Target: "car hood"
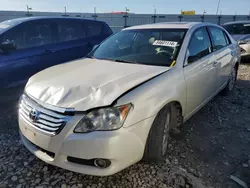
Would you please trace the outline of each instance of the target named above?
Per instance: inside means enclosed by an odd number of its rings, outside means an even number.
[[[42,102],[59,107],[70,108],[74,108],[78,111],[85,111],[92,108],[109,105],[113,103],[117,98],[125,92],[157,75],[158,75],[170,69],[169,67],[141,65],[137,64],[121,63],[103,60],[91,59],[82,59],[59,65],[47,69],[38,73],[30,78],[25,88],[25,93]]]
[[[243,40],[250,39],[250,34],[248,35],[232,35],[232,36],[237,42]]]

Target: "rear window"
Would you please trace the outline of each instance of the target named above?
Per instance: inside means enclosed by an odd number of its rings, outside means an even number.
[[[250,34],[250,23],[235,23],[237,24],[232,24],[224,25],[223,27],[232,35],[243,35]]]

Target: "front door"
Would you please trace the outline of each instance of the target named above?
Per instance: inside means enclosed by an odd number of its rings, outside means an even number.
[[[216,61],[215,56],[211,52],[211,41],[208,34],[207,29],[204,27],[195,31],[192,36],[189,44],[187,58],[184,69],[184,74],[186,82],[187,99],[186,112],[187,116],[191,114],[201,107],[215,92],[216,88],[215,86],[216,80],[216,71],[214,62]]]
[[[13,41],[16,45],[16,49],[12,51],[7,53],[1,52],[0,59],[0,69],[1,87],[9,87],[24,84],[30,76],[46,68],[52,64],[49,63],[53,55],[53,50],[49,51],[53,45],[52,37],[52,33],[50,25],[42,21],[36,21],[34,20],[30,22],[26,22],[18,26],[13,28],[1,35],[0,42],[8,41]]]

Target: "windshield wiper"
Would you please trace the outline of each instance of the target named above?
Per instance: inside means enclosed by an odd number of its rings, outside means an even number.
[[[113,61],[118,62],[127,63],[138,64],[137,61],[131,61],[120,59],[110,59]]]

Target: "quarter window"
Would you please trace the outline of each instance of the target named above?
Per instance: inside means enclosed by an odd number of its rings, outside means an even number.
[[[228,45],[228,42],[226,38],[225,39],[225,35],[224,33],[221,29],[214,27],[210,27],[209,30],[210,30],[213,43],[213,51],[219,50],[220,49]]]
[[[206,28],[200,28],[202,29],[198,29],[193,35],[190,41],[190,43],[188,48],[189,52],[189,56],[191,60],[191,61],[188,62],[190,63],[199,59],[207,55],[211,52],[211,42],[209,38],[208,32],[207,32]]]

